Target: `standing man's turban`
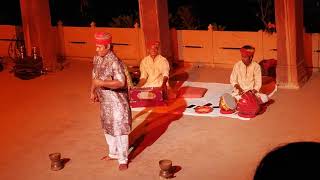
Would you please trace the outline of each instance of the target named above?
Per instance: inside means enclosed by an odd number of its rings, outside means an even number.
[[[95,35],[95,40],[97,45],[107,45],[112,43],[112,37],[110,33],[100,32],[96,32]]]

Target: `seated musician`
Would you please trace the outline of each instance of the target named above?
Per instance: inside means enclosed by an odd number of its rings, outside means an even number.
[[[249,45],[245,45],[240,49],[241,57],[241,61],[239,61],[234,65],[230,78],[230,82],[234,88],[232,95],[233,96],[238,100],[240,99],[242,94],[250,90],[254,93],[260,101],[262,103],[266,103],[268,100],[268,96],[265,94],[259,93],[259,91],[262,85],[262,81],[261,70],[260,65],[252,60],[255,52],[255,48]]]
[[[166,92],[168,83],[170,67],[167,59],[159,54],[159,48],[160,42],[158,41],[150,41],[147,43],[148,53],[150,54],[143,59],[142,60],[140,64],[140,72],[141,74],[139,82],[136,87],[162,87]]]

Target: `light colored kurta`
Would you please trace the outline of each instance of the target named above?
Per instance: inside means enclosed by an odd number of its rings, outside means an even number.
[[[255,89],[255,90],[259,91],[262,85],[262,82],[261,69],[259,64],[255,62],[253,62],[248,66],[246,66],[241,60],[234,65],[233,70],[230,77],[230,83],[231,83],[233,87],[235,84],[239,84],[241,88],[245,91],[251,90]]]
[[[141,61],[140,66],[140,70],[141,74],[140,79],[144,78],[145,80],[146,78],[146,83],[142,86],[145,87],[159,87],[162,85],[164,76],[169,77],[169,73],[170,69],[169,64],[166,58],[160,55],[157,55],[154,60],[149,56],[146,57]]]
[[[97,93],[100,104],[100,108],[101,110],[100,114],[102,126],[106,133],[113,136],[128,135],[131,130],[131,111],[128,98],[128,93],[126,88],[118,89],[109,89],[104,87],[95,89],[95,93]],[[97,79],[104,80],[111,79],[120,81],[126,84],[126,77],[124,71],[124,66],[122,62],[115,56],[113,52],[109,52],[105,57],[95,56],[93,60],[93,65],[92,78]]]
[[[233,88],[235,84],[239,84],[240,86],[244,91],[245,92],[249,90],[253,90],[254,89],[258,91],[258,93],[256,93],[256,96],[260,99],[262,103],[264,103],[268,101],[268,97],[266,94],[260,93],[259,93],[259,91],[262,85],[262,81],[261,68],[259,64],[253,61],[249,66],[246,66],[241,60],[234,65],[233,70],[230,77],[230,83],[232,84]],[[239,94],[238,89],[234,88],[232,95],[238,100],[242,97]]]

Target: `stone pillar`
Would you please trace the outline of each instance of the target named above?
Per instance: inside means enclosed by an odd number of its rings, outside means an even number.
[[[64,59],[65,57],[65,47],[64,36],[63,27],[63,23],[60,19],[57,24],[57,28],[58,42],[57,41],[58,46],[57,55],[60,57],[58,58]]]
[[[140,30],[139,25],[137,22],[134,25],[134,29],[136,34],[137,34],[136,38],[137,37],[135,41],[136,47],[136,56],[135,56],[137,61],[133,64],[138,65],[139,65],[139,63],[142,58],[141,55],[142,57],[141,52],[141,48],[139,44],[140,44]]]
[[[214,31],[212,24],[209,24],[208,27],[208,37],[207,44],[208,42],[207,46],[208,52],[209,63],[212,67],[216,66],[214,64],[214,44],[213,40],[214,36],[213,34],[214,34],[213,30]]]
[[[51,25],[51,21],[49,4],[49,0],[20,0],[20,4],[22,19],[22,25],[23,27],[25,44],[27,52],[27,56],[31,54],[31,48],[34,46],[38,47],[40,52],[40,56],[42,56],[43,60],[44,66],[50,70],[56,70],[57,66],[57,61],[55,43],[54,45],[55,40],[53,30]]]
[[[278,62],[277,69],[277,80],[280,86],[280,87],[293,88],[299,88],[306,82],[308,78],[307,71],[305,65],[303,44],[303,0],[275,0],[276,27],[277,29],[277,58]]]
[[[156,40],[160,41],[160,53],[165,57],[171,62],[173,58],[171,48],[171,43],[169,27],[168,13],[167,0],[139,0],[139,6],[140,22],[142,30],[144,35],[145,43],[150,40]]]

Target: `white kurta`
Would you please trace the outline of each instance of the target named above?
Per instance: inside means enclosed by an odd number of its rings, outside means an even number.
[[[253,62],[248,66],[246,66],[241,60],[234,65],[233,70],[230,77],[230,83],[234,86],[235,84],[239,84],[241,88],[245,91],[251,90],[255,89],[255,90],[259,91],[262,85],[262,82],[261,69],[259,64],[255,62]]]
[[[255,89],[259,92],[260,89],[262,85],[262,81],[261,68],[259,64],[253,61],[249,66],[246,66],[241,60],[234,65],[233,70],[230,77],[230,82],[232,85],[234,87],[234,85],[239,84],[240,86],[244,91],[244,92]],[[256,93],[257,97],[259,97],[262,101],[264,103],[268,101],[267,95],[260,93]],[[239,94],[238,89],[234,88],[232,95],[237,99],[239,100],[241,96]]]
[[[170,69],[169,64],[166,58],[160,55],[158,55],[154,58],[156,59],[153,59],[149,56],[146,57],[141,61],[140,66],[140,70],[141,74],[140,79],[144,78],[145,80],[146,78],[146,83],[142,86],[145,87],[159,87],[162,85],[164,77],[169,77],[169,73]]]

